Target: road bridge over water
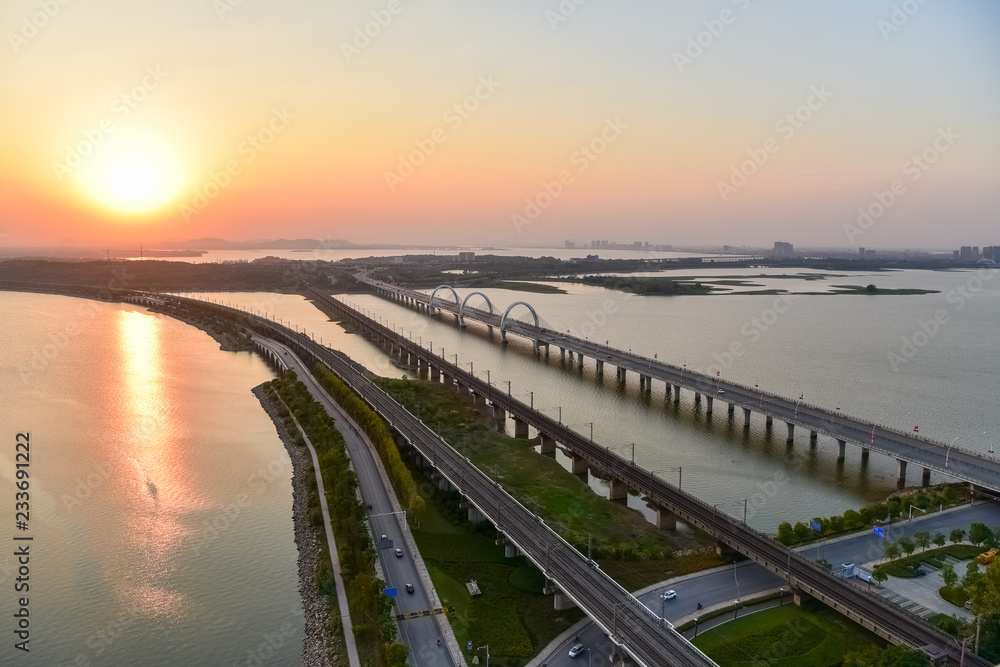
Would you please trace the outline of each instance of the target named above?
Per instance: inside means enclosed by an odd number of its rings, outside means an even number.
[[[574,359],[581,369],[587,359],[594,360],[597,374],[603,374],[605,364],[616,366],[617,381],[624,384],[630,371],[638,376],[641,391],[651,392],[654,379],[665,384],[667,397],[679,402],[682,389],[693,392],[695,401],[711,414],[717,401],[727,404],[729,415],[735,417],[737,408],[742,411],[744,427],[749,428],[752,413],[764,414],[768,430],[777,419],[786,424],[788,442],[793,442],[796,427],[808,431],[810,442],[815,444],[820,434],[837,440],[840,460],[845,458],[847,443],[859,446],[865,459],[873,451],[896,459],[898,464],[898,484],[904,487],[908,464],[921,467],[923,484],[929,483],[931,471],[936,471],[993,491],[1000,491],[1000,459],[921,437],[918,432],[904,432],[850,416],[839,411],[823,408],[740,384],[707,375],[542,327],[537,313],[525,302],[516,302],[500,313],[491,302],[489,312],[469,307],[468,296],[460,302],[458,293],[450,286],[442,286],[427,294],[358,275],[358,279],[366,284],[378,295],[432,315],[443,312],[455,314],[457,323],[463,326],[470,320],[499,329],[504,343],[510,333],[532,340],[536,354],[548,354],[551,347],[559,348],[562,358]],[[534,324],[517,321],[510,316],[516,307],[526,306],[533,317]],[[445,297],[454,294],[454,303]]]

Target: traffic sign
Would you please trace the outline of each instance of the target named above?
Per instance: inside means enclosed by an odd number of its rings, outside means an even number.
[[[392,588],[387,588],[383,590],[383,593],[390,597],[396,597],[397,595],[397,588],[395,587],[390,587]]]
[[[470,653],[473,649],[473,644],[470,639],[468,642],[467,640],[467,651],[470,651]]]
[[[822,531],[822,527],[820,523],[820,522],[815,521],[811,521],[810,524],[811,528],[815,531],[820,532]]]
[[[885,537],[885,531],[882,527],[876,526],[875,525],[873,530],[874,534],[880,537]]]

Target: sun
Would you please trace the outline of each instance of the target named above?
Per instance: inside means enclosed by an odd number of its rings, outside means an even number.
[[[153,210],[170,202],[178,193],[185,183],[184,168],[178,155],[168,143],[150,134],[133,130],[124,130],[106,138],[104,142],[79,171],[79,181],[88,194],[103,205],[116,210],[129,213],[139,213]]]

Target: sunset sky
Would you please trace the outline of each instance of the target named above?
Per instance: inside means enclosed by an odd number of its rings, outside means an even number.
[[[659,243],[765,245],[782,238],[798,245],[947,248],[1000,243],[1000,38],[1000,5],[994,0],[714,0],[710,2],[574,0],[383,0],[341,3],[313,0],[9,0],[0,5],[0,240],[4,245],[143,242],[219,237],[231,240],[308,237],[368,242],[544,244],[598,238]],[[859,207],[874,214],[859,224]]]

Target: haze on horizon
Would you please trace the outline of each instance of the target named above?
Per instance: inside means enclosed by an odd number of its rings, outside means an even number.
[[[803,246],[947,248],[997,243],[1000,170],[1000,5],[989,0],[847,0],[835,3],[749,0],[601,2],[511,0],[502,4],[377,0],[338,6],[313,0],[267,3],[257,0],[11,1],[0,7],[0,96],[0,241],[5,245],[78,243],[119,244],[215,237],[235,241],[266,238],[341,238],[356,242],[538,245],[597,239],[675,244],[767,245],[779,238]],[[880,214],[858,228],[858,207]]]

